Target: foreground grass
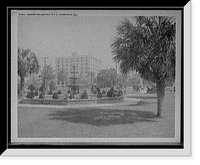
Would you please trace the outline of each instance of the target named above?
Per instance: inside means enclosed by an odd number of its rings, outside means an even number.
[[[144,95],[146,94],[134,96],[143,99],[138,105],[132,106],[113,106],[103,107],[75,108],[65,108],[61,109],[47,108],[28,108],[22,107],[18,108],[18,136],[22,137],[89,137],[103,138],[104,137],[115,137],[119,138],[126,137],[148,138],[159,137],[175,137],[175,99],[173,93],[168,93],[170,94],[166,94],[165,99],[163,105],[164,117],[160,119],[155,118],[156,110],[156,98],[154,94],[148,95]]]

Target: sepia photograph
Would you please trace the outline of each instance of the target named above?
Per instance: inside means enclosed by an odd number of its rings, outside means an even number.
[[[183,106],[183,14],[179,9],[133,10],[83,10],[79,9],[43,10],[38,9],[24,10],[11,10],[11,115],[10,144],[11,148],[17,146],[43,148],[47,147],[80,148],[124,148],[183,148],[183,115],[184,111]]]

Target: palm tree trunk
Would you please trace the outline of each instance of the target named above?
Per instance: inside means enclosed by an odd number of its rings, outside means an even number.
[[[165,82],[163,81],[159,81],[159,83],[158,81],[156,85],[157,91],[157,117],[162,117],[163,113],[162,115],[162,104],[164,100],[165,90]]]

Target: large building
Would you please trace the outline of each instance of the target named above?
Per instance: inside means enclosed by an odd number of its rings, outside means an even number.
[[[57,75],[59,71],[63,70],[67,76],[68,78],[72,76],[71,71],[73,71],[73,65],[75,65],[75,71],[79,72],[75,75],[78,77],[82,77],[86,78],[89,74],[92,71],[96,76],[101,69],[102,61],[99,60],[89,55],[79,55],[76,53],[72,53],[72,55],[70,56],[61,57],[57,57],[55,60],[56,64],[56,73]]]

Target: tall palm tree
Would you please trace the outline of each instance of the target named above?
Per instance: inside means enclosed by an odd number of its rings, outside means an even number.
[[[175,39],[176,23],[174,17],[154,16],[144,17],[146,16],[135,17],[135,24],[131,23],[126,17],[117,28],[117,35],[114,40],[111,46],[113,50],[114,60],[120,64],[120,68],[122,73],[126,74],[130,70],[136,70],[141,76],[143,79],[150,80],[156,84],[157,88],[157,116],[162,117],[162,104],[164,99],[165,91],[165,80],[170,77],[175,77]]]
[[[29,74],[38,73],[39,71],[39,63],[37,58],[35,54],[36,53],[31,52],[31,50],[29,49],[24,49],[26,50],[19,48],[18,49],[18,74],[20,78],[20,89],[22,93],[24,89],[24,85],[25,77]]]

